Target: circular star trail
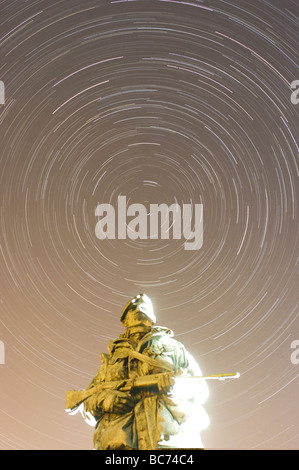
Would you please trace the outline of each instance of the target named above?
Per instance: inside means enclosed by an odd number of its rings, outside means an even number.
[[[0,105],[1,283],[0,339],[5,347],[5,363],[0,366],[1,400],[0,449],[89,449],[92,445],[92,432],[79,416],[69,417],[64,410],[66,389],[87,387],[100,365],[100,352],[106,352],[107,342],[123,331],[119,319],[124,304],[137,293],[144,292],[152,298],[158,324],[168,326],[198,361],[205,375],[238,371],[242,376],[236,381],[209,383],[210,396],[205,405],[211,422],[202,437],[205,448],[299,449],[297,393],[299,365],[291,363],[291,342],[298,339],[298,104],[291,102],[292,84],[298,77],[298,5],[296,1],[156,1],[23,1],[1,3],[1,56],[0,77],[5,87],[5,103]],[[127,204],[203,204],[203,246],[197,250],[184,250],[184,239],[97,239],[95,207],[105,203],[116,207],[119,195],[126,196]]]

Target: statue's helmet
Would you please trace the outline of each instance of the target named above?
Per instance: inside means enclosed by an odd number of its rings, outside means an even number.
[[[156,323],[156,318],[153,310],[153,306],[151,301],[149,297],[145,294],[138,294],[133,298],[129,301],[127,303],[124,308],[120,318],[121,322],[123,322],[126,316],[127,312],[131,309],[135,307],[146,316],[154,323]]]

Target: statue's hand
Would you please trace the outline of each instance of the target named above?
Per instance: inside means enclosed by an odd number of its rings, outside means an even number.
[[[96,411],[100,406],[102,400],[101,399],[101,393],[97,393],[93,395],[86,400],[85,403],[84,408],[85,406],[85,411],[88,412],[92,413]]]
[[[132,397],[128,394],[117,390],[110,390],[105,393],[105,397],[101,405],[101,407],[104,412],[111,413],[121,414],[129,412],[134,406],[135,402]]]
[[[169,388],[174,385],[174,381],[173,377],[169,374],[161,374],[161,377],[159,377],[158,383],[157,383],[159,391],[165,390]]]

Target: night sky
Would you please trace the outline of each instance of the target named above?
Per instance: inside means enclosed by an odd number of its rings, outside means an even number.
[[[298,60],[299,42],[299,0],[106,1],[102,0],[20,1],[5,0],[0,3],[1,43],[0,77],[5,87],[5,103],[0,106],[0,258],[1,262],[0,339],[6,351],[0,367],[0,449],[91,449],[93,431],[79,415],[68,416],[65,410],[65,391],[87,387],[100,365],[100,352],[107,352],[107,342],[123,331],[119,316],[128,299],[143,291],[152,299],[158,324],[168,326],[196,359],[205,375],[238,371],[241,376],[236,380],[209,382],[210,395],[205,405],[211,424],[201,435],[206,449],[299,449],[298,364],[291,362],[292,342],[299,340],[298,313],[298,105],[291,100],[293,80],[299,80]],[[116,207],[118,195],[126,196],[128,204],[203,204],[203,246],[197,250],[184,250],[184,239],[98,239],[95,234],[97,204],[108,203]]]

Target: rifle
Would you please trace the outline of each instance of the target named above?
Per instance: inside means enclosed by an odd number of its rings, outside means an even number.
[[[135,388],[145,388],[156,386],[161,391],[161,379],[164,378],[164,383],[168,381],[169,385],[174,383],[173,371],[168,373],[161,373],[142,376],[139,376],[133,379],[129,379],[117,381],[102,382],[91,387],[85,390],[70,390],[66,392],[66,411],[70,412],[76,408],[87,399],[96,393],[100,393],[105,390],[119,390],[123,392],[128,392]],[[186,379],[210,380],[208,379],[224,380],[232,378],[237,378],[241,375],[238,373],[230,373],[228,374],[216,374],[208,376],[180,376],[180,373],[175,376]]]

